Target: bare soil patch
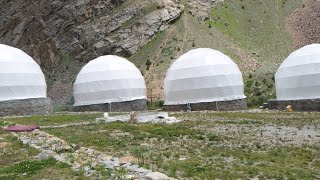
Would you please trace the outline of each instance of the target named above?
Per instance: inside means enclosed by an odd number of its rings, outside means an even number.
[[[320,41],[320,2],[319,0],[304,0],[303,6],[295,10],[286,20],[286,26],[287,30],[291,35],[293,38],[294,44],[296,48],[299,48],[309,44],[315,43],[319,43]]]

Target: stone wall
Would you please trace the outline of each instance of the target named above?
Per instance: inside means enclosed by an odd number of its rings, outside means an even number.
[[[15,116],[34,115],[47,115],[52,113],[52,109],[51,100],[50,98],[33,98],[33,99],[13,100],[0,102],[0,117],[3,116]]]
[[[274,110],[286,110],[286,107],[290,104],[294,112],[295,111],[320,111],[320,99],[308,99],[304,100],[269,100],[268,103],[267,108]]]
[[[224,101],[214,102],[210,102],[196,103],[190,104],[191,110],[192,111],[210,110],[215,111],[230,111],[243,110],[247,109],[247,103],[246,99],[239,99],[241,100]],[[188,108],[187,104],[183,104],[179,105],[165,105],[164,107],[165,111],[186,111],[189,109]]]
[[[137,100],[122,102],[117,102],[111,103],[111,108],[109,103],[102,104],[98,104],[81,106],[76,106],[74,107],[74,111],[80,112],[91,111],[111,112],[122,112],[139,111],[143,111],[147,110],[147,100],[145,99],[141,99]]]

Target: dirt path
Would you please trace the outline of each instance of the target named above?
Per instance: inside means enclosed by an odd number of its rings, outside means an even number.
[[[167,33],[166,36],[162,42],[158,47],[155,53],[155,55],[152,59],[152,61],[148,71],[146,71],[146,76],[148,79],[151,75],[152,78],[154,72],[154,68],[155,68],[158,62],[160,56],[164,47],[166,46],[170,36],[171,36],[173,32],[173,28],[171,27],[169,27],[166,33]]]
[[[183,54],[185,45],[187,41],[187,37],[190,29],[189,26],[188,21],[187,23],[187,18],[188,18],[186,14],[184,13],[182,18],[184,25],[185,30],[183,36],[181,47],[181,49],[180,53],[178,53],[179,56]]]
[[[159,63],[159,59],[163,50],[166,46],[169,40],[172,36],[174,31],[174,29],[172,26],[167,29],[165,38],[163,40],[155,52],[155,54],[153,58],[152,59],[151,65],[149,66],[149,70],[146,71],[146,76],[145,76],[148,83],[148,88],[147,96],[148,94],[148,99],[156,100],[157,99],[163,99],[163,82],[164,78],[163,75],[156,72],[156,68]]]

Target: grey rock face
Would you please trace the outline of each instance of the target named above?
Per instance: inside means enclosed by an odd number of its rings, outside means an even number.
[[[183,4],[178,0],[141,0],[137,1],[129,0],[59,0],[41,0],[27,1],[11,0],[13,1],[3,0],[0,4],[0,43],[16,47],[21,49],[34,58],[37,63],[41,66],[48,79],[48,96],[52,98],[54,105],[62,105],[68,103],[72,93],[72,82],[81,65],[99,56],[111,54],[127,57],[133,54],[139,49],[145,45],[159,32],[167,28],[171,22],[177,19],[183,11]],[[72,65],[79,64],[79,67],[73,67],[69,69],[70,60]]]
[[[115,54],[127,56],[132,54],[146,43],[159,31],[164,30],[169,23],[179,17],[183,9],[179,2],[174,0],[154,1],[156,0],[142,0],[135,3],[125,0],[77,0],[73,1],[47,0],[23,1],[14,0],[12,1],[1,1],[0,6],[0,42],[9,45],[20,48],[29,54],[43,67],[47,70],[55,66],[59,63],[61,55],[69,55],[81,61],[87,61],[100,55],[109,54]]]
[[[195,17],[199,18],[197,19],[203,21],[209,19],[210,15],[211,9],[214,5],[216,2],[221,1],[225,1],[223,0],[188,0],[188,3],[189,13]]]

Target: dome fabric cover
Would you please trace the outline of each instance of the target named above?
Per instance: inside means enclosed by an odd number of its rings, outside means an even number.
[[[292,100],[311,99],[315,99],[320,98],[320,44],[312,44],[304,47],[295,51],[288,56],[281,65],[277,72],[275,76],[277,100]]]
[[[201,48],[192,50],[181,56],[172,64],[167,73],[164,84],[165,101],[165,105],[171,105],[206,102],[225,101],[247,98],[244,94],[244,87],[242,74],[237,66],[229,57],[218,51],[207,48]]]
[[[28,55],[21,50],[7,45],[0,44],[0,101],[15,100],[21,99],[40,98],[46,98],[46,90],[47,88],[44,75],[39,65]]]
[[[75,102],[74,106],[79,106],[108,103],[130,101],[140,99],[146,99],[146,88],[144,79],[139,70],[134,64],[123,58],[116,56],[110,55],[102,56],[89,62],[88,64],[83,67],[78,75],[74,84],[74,96]]]

